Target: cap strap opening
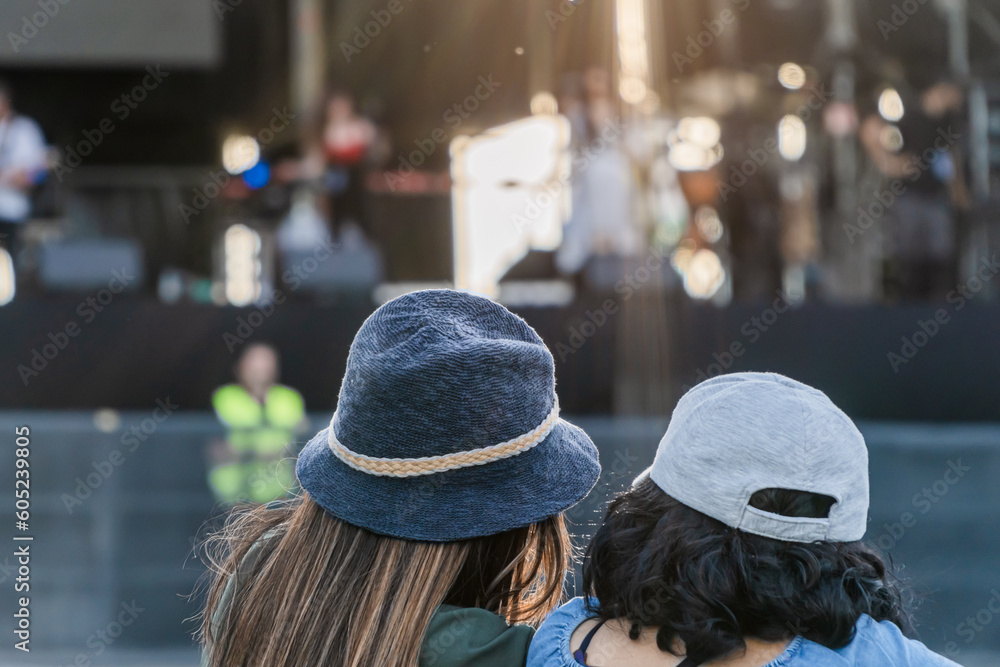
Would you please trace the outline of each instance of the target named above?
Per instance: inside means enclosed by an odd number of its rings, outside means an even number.
[[[505,442],[477,449],[436,456],[409,458],[380,458],[367,456],[352,451],[337,439],[335,431],[336,413],[328,431],[328,444],[333,453],[347,465],[362,472],[378,476],[401,477],[409,477],[433,474],[450,470],[486,464],[498,460],[518,455],[532,448],[546,438],[558,421],[559,405],[556,399],[551,410],[542,423],[530,431]]]
[[[747,506],[737,528],[750,533],[783,541],[801,542],[806,543],[817,541],[826,541],[831,521],[827,518],[792,517],[776,514],[758,509],[751,506]]]

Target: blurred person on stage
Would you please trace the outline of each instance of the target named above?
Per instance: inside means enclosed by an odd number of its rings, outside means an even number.
[[[567,110],[575,137],[571,138],[577,155],[574,160],[572,213],[564,229],[563,242],[556,255],[556,263],[559,271],[567,275],[582,275],[585,283],[602,289],[610,276],[615,276],[613,283],[621,276],[620,264],[625,258],[639,256],[643,247],[643,235],[634,206],[636,197],[634,180],[629,159],[623,147],[623,130],[612,91],[610,72],[602,68],[590,68],[583,76],[584,104]]]
[[[214,442],[209,449],[209,484],[218,501],[228,504],[247,501],[265,503],[284,497],[294,485],[293,462],[288,447],[298,429],[305,425],[304,399],[296,390],[279,384],[279,354],[271,345],[256,343],[247,347],[237,363],[235,372],[237,383],[222,386],[213,393],[212,403],[216,413],[229,430],[228,440]]]
[[[879,194],[888,213],[885,228],[887,271],[887,286],[905,299],[942,299],[957,281],[957,247],[956,216],[967,204],[968,197],[962,175],[959,113],[964,105],[964,92],[951,82],[939,82],[919,92],[901,84],[899,94],[904,112],[895,127],[873,112],[861,123],[860,136],[862,144],[887,181]]]
[[[18,232],[31,213],[30,190],[45,176],[47,153],[44,136],[37,123],[29,117],[15,112],[12,103],[12,93],[8,84],[0,80],[0,244],[8,249],[12,257],[16,256]]]
[[[326,120],[323,128],[322,147],[327,166],[326,181],[331,197],[333,231],[338,235],[348,221],[364,226],[364,181],[366,160],[378,134],[376,126],[367,118],[357,112],[353,96],[343,91],[335,91],[329,96],[326,107]]]
[[[285,159],[275,165],[276,181],[294,185],[300,203],[308,196],[314,216],[319,216],[328,220],[334,241],[338,241],[346,229],[349,236],[356,236],[355,229],[359,229],[364,236],[369,236],[369,226],[365,208],[365,182],[370,170],[383,163],[391,148],[388,134],[366,114],[359,111],[353,95],[348,91],[334,87],[325,97],[320,109],[316,111],[317,120],[299,159]],[[315,197],[312,192],[324,193],[326,197]]]

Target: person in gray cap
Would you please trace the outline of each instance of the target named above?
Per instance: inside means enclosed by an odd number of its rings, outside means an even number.
[[[869,497],[868,457],[865,441],[851,420],[820,391],[778,374],[739,373],[714,377],[692,388],[678,403],[650,468],[610,504],[605,521],[588,547],[583,570],[584,598],[575,598],[555,611],[535,634],[529,653],[527,667],[694,667],[702,664],[717,667],[942,667],[955,664],[906,636],[914,630],[899,586],[883,558],[861,541],[866,531]]]
[[[214,574],[202,623],[203,664],[215,667],[416,667],[504,667],[524,664],[533,628],[559,603],[572,548],[561,514],[588,494],[600,474],[596,447],[583,431],[560,418],[552,355],[532,328],[497,303],[469,294],[444,289],[409,293],[382,306],[364,323],[352,343],[335,413],[329,425],[305,446],[295,468],[304,495],[288,504],[257,507],[236,515],[208,547]]]

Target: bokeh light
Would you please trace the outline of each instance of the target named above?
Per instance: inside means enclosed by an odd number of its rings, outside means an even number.
[[[261,237],[257,232],[242,224],[235,224],[226,231],[224,241],[225,265],[225,298],[231,305],[246,306],[257,300],[261,293]]]
[[[878,107],[880,115],[886,120],[892,122],[900,121],[904,114],[904,107],[903,102],[898,92],[893,87],[887,87],[881,94],[879,98]]]
[[[13,262],[11,257],[5,248],[0,247],[0,307],[9,304],[13,299],[16,293],[16,286]]]
[[[261,161],[243,173],[243,182],[251,189],[259,189],[267,185],[270,180],[270,170],[269,165],[265,162]]]
[[[93,417],[93,422],[96,429],[103,433],[112,433],[118,431],[121,427],[122,421],[120,411],[109,408],[103,408],[95,411]]]
[[[648,90],[646,85],[639,77],[627,77],[622,79],[619,85],[619,92],[622,100],[629,104],[636,105],[640,104],[645,100]]]
[[[230,134],[224,141],[222,147],[222,165],[227,172],[233,175],[240,174],[254,167],[260,159],[260,146],[253,136],[238,134]]]
[[[700,249],[693,254],[687,264],[684,274],[684,289],[692,298],[701,299],[711,299],[724,283],[726,275],[719,256],[710,249]]]
[[[901,151],[904,145],[903,135],[898,127],[894,125],[883,127],[879,134],[879,144],[886,150],[892,152],[897,152]]]
[[[796,90],[802,88],[806,81],[806,74],[803,68],[799,64],[788,62],[780,66],[778,73],[778,79],[780,84],[784,87],[791,90]]]
[[[722,159],[724,152],[720,143],[721,129],[717,121],[708,117],[685,117],[680,120],[676,130],[668,140],[670,147],[668,158],[671,165],[679,171],[702,171],[710,169]]]
[[[696,227],[703,238],[710,243],[715,243],[721,239],[723,232],[723,227],[722,222],[716,209],[710,206],[701,206],[695,213],[694,219]]]
[[[545,91],[540,91],[531,98],[530,105],[530,110],[533,115],[556,115],[558,112],[558,103],[555,97],[551,92]]]
[[[795,115],[790,114],[783,117],[778,125],[778,137],[779,151],[782,157],[790,161],[798,161],[805,153],[807,138],[806,126],[802,119]]]
[[[721,128],[718,122],[711,118],[704,117],[690,117],[682,118],[678,125],[678,137],[683,140],[707,148],[712,148],[719,142],[721,135]]]

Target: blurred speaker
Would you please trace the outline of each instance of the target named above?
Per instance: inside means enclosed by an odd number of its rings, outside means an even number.
[[[381,257],[375,245],[369,240],[364,238],[359,228],[350,223],[342,229],[337,245],[329,249],[326,255],[318,255],[315,248],[292,248],[282,252],[283,280],[292,289],[300,289],[304,291],[331,294],[363,294],[366,299],[381,281],[383,273]]]
[[[451,281],[453,264],[452,249],[452,214],[450,193],[418,194],[370,193],[368,201],[369,230],[371,238],[383,254],[385,269],[385,279],[390,282],[415,281]]]
[[[38,248],[38,280],[41,287],[49,291],[74,292],[89,291],[112,287],[116,292],[127,291],[139,291],[144,281],[144,266],[142,250],[136,241],[129,239],[83,239],[45,243]]]

